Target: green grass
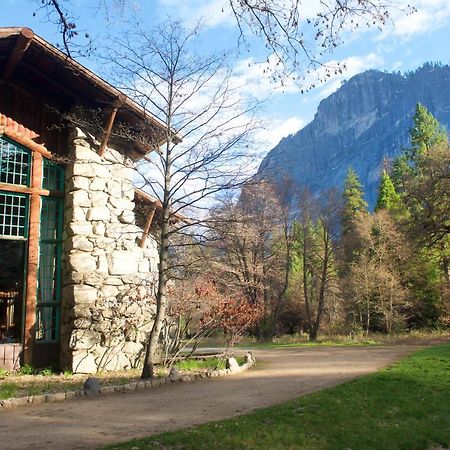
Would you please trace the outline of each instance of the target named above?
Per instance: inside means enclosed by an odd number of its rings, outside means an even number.
[[[382,343],[378,341],[371,339],[366,339],[358,341],[342,341],[330,339],[323,340],[314,342],[285,342],[281,341],[267,342],[259,342],[243,343],[238,345],[239,348],[252,349],[262,349],[279,348],[302,347],[311,347],[328,346],[332,347],[337,346],[365,346],[382,345]]]
[[[269,349],[274,348],[333,346],[363,346],[386,345],[408,344],[419,345],[427,345],[447,342],[450,338],[450,334],[449,330],[432,330],[428,331],[424,330],[417,330],[404,333],[387,335],[383,333],[370,333],[368,336],[364,333],[358,333],[351,335],[323,335],[315,342],[310,342],[307,334],[303,333],[292,335],[286,335],[275,337],[272,341],[260,342],[250,338],[246,338],[237,346],[241,348]]]
[[[18,389],[16,384],[14,383],[2,382],[0,385],[0,400],[7,399],[15,396]]]
[[[326,390],[305,396],[279,406],[259,410],[254,413],[223,421],[203,425],[172,433],[166,433],[107,447],[109,449],[196,449],[316,449],[357,450],[384,449],[395,450],[427,449],[433,446],[450,447],[450,343],[420,351],[391,367],[378,372]]]
[[[179,361],[175,365],[179,370],[186,371],[195,371],[209,369],[225,369],[226,364],[225,359],[221,358],[209,358],[205,359],[188,359]],[[244,363],[244,357],[235,357],[240,366]]]

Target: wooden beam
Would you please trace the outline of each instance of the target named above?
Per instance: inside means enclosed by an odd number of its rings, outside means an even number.
[[[36,315],[37,283],[38,271],[39,249],[40,215],[40,196],[37,192],[41,186],[43,171],[43,156],[36,151],[33,156],[31,187],[35,189],[30,196],[28,243],[28,255],[26,281],[25,310],[25,319],[23,339],[24,345],[24,364],[32,364],[33,360],[33,348],[35,335]]]
[[[148,215],[147,218],[146,224],[141,238],[139,244],[140,248],[143,248],[146,240],[150,231],[151,226],[154,216],[156,209],[156,204],[155,204],[153,205],[152,205]]]
[[[35,193],[41,196],[49,196],[63,198],[65,193],[61,191],[53,191],[40,188],[36,188],[18,185],[14,185],[5,183],[0,183],[0,190],[9,192],[13,192],[27,194],[31,194]]]
[[[29,46],[34,37],[34,34],[32,30],[24,27],[19,34],[15,45],[13,49],[5,66],[3,73],[3,78],[8,79],[12,76],[15,70],[21,61]]]
[[[99,155],[102,156],[104,155],[112,130],[116,115],[118,110],[121,105],[125,103],[126,97],[124,94],[119,94],[114,103],[110,112],[106,126],[104,135],[99,151]]]

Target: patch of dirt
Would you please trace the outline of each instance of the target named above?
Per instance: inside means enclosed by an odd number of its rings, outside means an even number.
[[[418,346],[392,346],[388,347],[330,347],[259,350],[254,352],[257,359],[256,367],[241,374],[229,377],[208,379],[191,383],[174,383],[153,389],[52,404],[45,404],[0,411],[0,448],[10,450],[43,449],[93,449],[106,444],[128,440],[248,413],[255,409],[274,405],[308,393],[329,387],[387,366],[417,350]]]

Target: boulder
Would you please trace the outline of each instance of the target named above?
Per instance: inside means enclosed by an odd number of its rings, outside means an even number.
[[[169,376],[170,381],[174,382],[179,381],[180,381],[181,377],[181,376],[178,369],[176,367],[172,367],[170,371]]]
[[[84,383],[83,388],[83,389],[86,396],[94,396],[99,394],[100,392],[100,388],[101,388],[99,379],[95,377],[90,377],[89,378],[88,377]]]
[[[241,369],[238,363],[234,357],[229,357],[231,358],[227,358],[226,363],[226,368],[230,370],[232,372],[239,372]]]
[[[245,356],[245,364],[252,365],[255,363],[255,359],[252,353],[250,352],[248,352]]]

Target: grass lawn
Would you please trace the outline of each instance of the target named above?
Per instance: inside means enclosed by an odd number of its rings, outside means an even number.
[[[407,344],[424,345],[436,344],[450,341],[450,334],[448,331],[412,331],[407,333],[403,333],[396,335],[387,335],[383,333],[370,333],[369,336],[363,334],[322,336],[315,342],[310,342],[306,333],[291,335],[287,335],[276,337],[271,342],[259,342],[249,338],[246,338],[236,346],[242,348],[268,349],[273,348],[304,347],[331,346],[363,346]]]
[[[110,449],[238,449],[280,449],[393,450],[397,449],[416,450],[442,446],[446,448],[450,446],[450,344],[445,344],[420,351],[391,367],[333,388],[305,396],[279,406],[259,410],[254,413],[223,421],[206,424],[177,432],[160,434],[144,439],[106,447]]]

